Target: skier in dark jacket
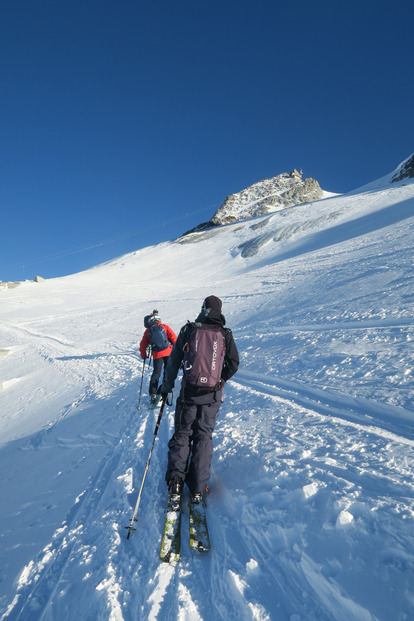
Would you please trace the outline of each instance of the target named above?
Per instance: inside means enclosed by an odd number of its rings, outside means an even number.
[[[166,479],[170,496],[180,496],[185,481],[189,487],[191,502],[196,503],[201,501],[203,492],[210,475],[210,469],[213,450],[212,437],[219,409],[223,400],[223,390],[225,382],[235,374],[239,365],[239,354],[230,329],[225,328],[225,317],[221,314],[222,306],[221,300],[215,296],[209,296],[204,301],[201,312],[195,321],[195,325],[203,324],[217,327],[224,336],[225,354],[220,381],[211,389],[203,389],[192,387],[183,376],[179,398],[177,398],[175,413],[175,431],[168,444],[169,449]],[[172,389],[184,356],[184,351],[194,324],[187,323],[181,330],[169,358],[160,393],[165,400]]]

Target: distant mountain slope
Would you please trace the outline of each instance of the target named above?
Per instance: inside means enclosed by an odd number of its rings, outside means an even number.
[[[394,173],[392,177],[391,182],[397,182],[405,179],[414,178],[414,153],[410,157],[403,161]]]
[[[260,181],[237,193],[232,194],[227,197],[222,205],[215,213],[211,219],[184,233],[184,235],[197,232],[235,222],[283,210],[287,208],[337,195],[324,192],[317,180],[310,178],[302,179],[302,174],[295,169],[289,173],[283,173],[271,178]],[[405,160],[390,174],[359,189],[364,189],[372,186],[376,187],[414,178],[414,153]]]
[[[272,178],[260,181],[237,193],[227,196],[223,204],[216,212],[210,220],[199,225],[189,232],[204,230],[208,228],[267,214],[296,205],[321,199],[325,195],[317,180],[310,178],[303,180],[301,174],[295,169],[289,173],[283,173]]]

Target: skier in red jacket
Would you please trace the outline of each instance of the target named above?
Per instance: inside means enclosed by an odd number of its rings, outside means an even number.
[[[164,373],[173,346],[177,339],[176,335],[172,329],[167,325],[162,323],[157,311],[153,311],[153,313],[144,317],[144,325],[146,329],[140,343],[140,356],[145,360],[148,356],[147,350],[151,345],[153,364],[153,372],[150,380],[149,389],[150,399],[152,404],[156,404],[159,397],[159,391],[158,386],[162,370],[164,369]]]

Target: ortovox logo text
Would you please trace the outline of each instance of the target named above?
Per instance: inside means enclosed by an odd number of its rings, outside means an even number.
[[[214,371],[216,368],[217,350],[218,345],[217,341],[214,341],[213,346],[212,365],[212,370]]]

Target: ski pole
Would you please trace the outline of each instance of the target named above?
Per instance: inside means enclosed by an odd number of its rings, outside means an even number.
[[[137,410],[141,409],[140,408],[140,404],[142,391],[143,379],[144,375],[144,371],[146,359],[144,359],[143,362],[143,366],[142,371],[140,388],[139,395],[139,399],[137,407]],[[149,355],[148,360],[149,360],[148,365],[149,367],[151,360],[151,356],[152,352],[150,347],[149,349]]]
[[[142,391],[143,379],[144,375],[144,371],[146,359],[144,359],[143,362],[142,373],[141,377],[141,381],[139,393],[139,398],[137,408],[138,411],[140,408],[140,404]]]
[[[146,464],[138,496],[132,517],[129,526],[125,526],[128,530],[127,538],[128,540],[132,532],[137,529],[133,525],[137,520],[137,515],[143,489],[145,481],[149,467],[152,453],[158,431],[163,413],[164,407],[167,400],[163,399],[162,403],[154,431],[152,443],[148,458]]]

